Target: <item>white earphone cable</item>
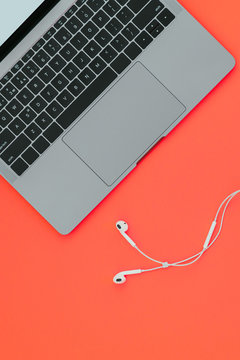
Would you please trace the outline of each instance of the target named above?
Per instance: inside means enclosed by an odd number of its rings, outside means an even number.
[[[218,231],[215,237],[207,246],[207,247],[202,250],[198,253],[190,257],[180,261],[178,261],[174,263],[168,263],[154,259],[147,255],[136,246],[135,247],[137,251],[150,260],[155,262],[161,264],[161,266],[155,268],[142,270],[142,272],[146,272],[165,268],[172,266],[176,267],[180,267],[192,265],[194,263],[199,260],[202,255],[210,248],[217,239],[222,231],[223,223],[226,211],[228,206],[231,201],[236,195],[240,193],[240,190],[237,190],[225,198],[219,207],[216,214],[214,221],[217,222],[217,219],[222,208],[224,206],[223,212],[221,217],[220,226]]]
[[[175,266],[185,266],[190,265],[197,261],[210,247],[216,241],[219,236],[221,232],[224,218],[226,210],[230,202],[235,195],[230,197],[225,206],[221,219],[219,230],[213,241],[204,249],[200,252],[196,254],[191,257],[181,261],[179,261],[173,264]],[[186,264],[181,264],[193,259],[193,258],[197,256],[197,257],[195,260],[191,262]],[[217,216],[218,218],[219,210],[215,218],[215,221],[217,221]],[[228,199],[226,198],[224,202]],[[220,206],[222,207],[224,203]],[[220,207],[219,208],[220,210]]]

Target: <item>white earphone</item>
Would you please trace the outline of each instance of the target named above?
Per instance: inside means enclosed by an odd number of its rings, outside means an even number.
[[[196,254],[186,259],[172,263],[165,262],[154,259],[147,255],[139,249],[135,243],[126,233],[128,229],[128,224],[124,221],[119,221],[116,223],[116,227],[122,236],[127,240],[129,244],[133,247],[141,254],[148,259],[161,265],[154,268],[149,269],[145,269],[129,270],[120,272],[113,277],[113,282],[117,284],[123,284],[126,280],[126,276],[130,275],[143,273],[161,269],[165,269],[169,267],[179,267],[188,266],[199,260],[202,255],[210,248],[220,235],[226,210],[230,202],[240,191],[239,189],[225,198],[219,207],[213,222],[212,223],[209,231],[203,246],[202,250]],[[219,214],[222,208],[223,208],[219,229],[214,239],[211,241],[214,231],[216,227]]]

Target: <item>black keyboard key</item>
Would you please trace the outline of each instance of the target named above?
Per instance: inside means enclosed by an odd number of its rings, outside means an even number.
[[[42,90],[41,95],[49,104],[57,95],[59,93],[54,89],[52,85],[48,84],[50,85],[48,85]]]
[[[124,5],[129,1],[127,0],[116,0],[119,4],[123,6]],[[138,0],[138,1],[139,1],[140,0]]]
[[[105,69],[106,65],[106,64],[99,56],[95,58],[89,65],[89,67],[97,74],[99,74]]]
[[[150,0],[130,0],[128,4],[128,6],[135,14],[139,12]]]
[[[9,83],[1,90],[1,94],[9,101],[18,93],[18,90],[10,83]]]
[[[28,87],[31,91],[32,92],[36,95],[43,89],[45,85],[44,84],[38,77],[35,77],[28,85]]]
[[[79,76],[79,78],[82,82],[84,84],[87,86],[96,78],[96,76],[89,68],[85,68],[81,73]]]
[[[46,84],[48,84],[55,76],[56,75],[54,71],[47,65],[39,72],[39,74],[38,75],[42,81]]]
[[[75,33],[81,28],[83,24],[77,19],[78,18],[74,16],[65,24],[67,25],[65,25],[68,30],[73,34],[77,34]]]
[[[27,170],[28,166],[25,161],[20,158],[18,159],[13,163],[11,167],[14,172],[19,176],[20,176]]]
[[[22,104],[16,99],[13,99],[6,107],[7,111],[14,117],[18,115],[19,113],[23,108]]]
[[[22,157],[26,163],[29,163],[27,164],[31,165],[36,161],[39,156],[39,154],[31,147],[29,147],[22,155]]]
[[[34,47],[33,45],[33,49],[36,53],[40,48],[41,50],[41,48],[45,43],[44,39],[42,38],[38,40],[37,43],[35,43]]]
[[[34,62],[39,66],[41,67],[45,66],[50,59],[49,55],[42,49],[33,57]]]
[[[59,115],[63,110],[62,106],[57,102],[54,100],[46,109],[46,111],[51,117],[55,119],[55,117],[56,119]]]
[[[125,49],[128,44],[128,41],[120,34],[116,37],[115,37],[111,43],[112,46],[119,52],[120,52]]]
[[[71,81],[72,80],[77,76],[80,71],[78,67],[72,63],[71,62],[62,70],[64,71],[62,71],[64,75],[65,75],[67,79]]]
[[[63,60],[61,56],[57,54],[49,63],[48,65],[57,73],[61,71],[64,66],[66,65],[66,61],[64,59]]]
[[[143,33],[140,33],[135,40],[139,46],[143,49],[145,49],[153,40],[151,36],[145,31],[141,32]]]
[[[57,98],[57,100],[62,106],[66,108],[66,106],[67,108],[70,104],[74,99],[74,98],[70,93],[68,90],[64,90]]]
[[[0,93],[0,111],[2,109],[7,102],[1,95]],[[0,88],[1,90],[2,86],[0,83]]]
[[[101,10],[92,18],[92,21],[100,28],[102,28],[110,19],[110,18],[106,13]]]
[[[6,99],[0,94],[0,112],[2,108],[3,110],[3,108],[7,103]]]
[[[69,81],[61,74],[60,74],[56,76],[51,83],[58,91],[62,91],[69,83]]]
[[[56,34],[55,36],[54,36],[57,41],[62,45],[64,45],[70,40],[72,36],[71,33],[64,28],[61,28]]]
[[[13,74],[9,71],[8,73],[4,75],[4,76],[1,80],[1,84],[4,85],[8,82],[9,82],[9,81],[13,76]]]
[[[32,57],[34,55],[34,51],[31,49],[22,57],[22,61],[25,63],[29,61]]]
[[[91,59],[83,52],[80,52],[73,60],[74,63],[81,69],[82,69],[89,63]]]
[[[76,3],[76,5],[80,7],[86,0],[77,0]]]
[[[18,135],[25,129],[26,125],[18,118],[15,119],[10,123],[9,128],[16,136]]]
[[[17,95],[17,99],[24,105],[26,105],[33,99],[34,95],[26,88],[25,88]]]
[[[150,35],[152,31],[159,25],[161,24],[155,19],[147,26],[146,31],[150,33]]]
[[[53,38],[52,38],[45,44],[44,49],[50,56],[51,57],[52,57],[59,51],[61,47],[57,41]]]
[[[165,27],[169,25],[175,18],[175,15],[172,13],[166,8],[159,14],[158,19]]]
[[[93,58],[101,51],[101,47],[93,40],[89,42],[87,46],[85,46],[84,50],[87,54],[88,55],[92,58]]]
[[[123,27],[123,25],[115,18],[114,18],[106,25],[106,29],[114,36],[116,36],[118,33]]]
[[[36,124],[43,130],[44,130],[51,124],[53,120],[52,119],[46,112],[42,112],[37,118],[35,121]]]
[[[43,110],[47,105],[46,101],[40,96],[37,96],[30,104],[31,108],[38,114],[42,112]]]
[[[55,24],[56,25],[54,25],[57,30],[61,28],[67,21],[66,17],[62,16]]]
[[[136,26],[131,23],[129,24],[123,29],[122,34],[130,41],[131,41],[138,35],[140,31],[136,28]]]
[[[88,39],[92,39],[95,36],[98,31],[98,29],[94,23],[90,21],[82,28],[82,32]]]
[[[76,14],[76,15],[81,21],[81,22],[85,23],[90,20],[90,19],[93,15],[94,14],[92,10],[88,7],[85,5],[80,8],[80,9]]]
[[[20,59],[13,67],[12,70],[11,68],[12,73],[16,74],[22,67],[24,64]]]
[[[18,157],[22,152],[26,150],[27,147],[29,146],[31,142],[24,134],[20,134],[11,144],[2,154],[1,157],[4,162],[8,165],[12,164]]]
[[[104,6],[104,0],[88,0],[87,3],[88,6],[95,12],[97,12],[102,6],[103,4]]]
[[[66,17],[69,18],[75,13],[78,9],[76,5],[74,5],[69,9],[68,10],[65,14]]]
[[[62,113],[56,121],[65,129],[75,121],[79,115],[87,109],[92,103],[94,101],[98,98],[98,96],[102,94],[105,89],[115,80],[117,76],[113,70],[107,67],[99,76],[96,80],[92,82],[82,94],[71,104],[69,108]]]
[[[30,124],[24,132],[32,141],[36,139],[41,133],[41,129],[34,123]]]
[[[39,71],[39,67],[35,64],[34,65],[33,61],[29,61],[22,69],[23,73],[29,78],[31,79],[35,74]]]
[[[56,32],[56,29],[53,27],[51,27],[45,34],[43,37],[46,41],[50,39]]]
[[[88,41],[86,37],[80,33],[77,33],[71,41],[70,41],[73,46],[78,50],[80,50],[86,45]]]
[[[56,29],[53,27],[51,27],[45,34],[43,37],[46,41],[50,39],[56,32]]]
[[[37,150],[38,153],[41,154],[50,146],[49,142],[42,136],[40,136],[32,145],[35,150]]]
[[[119,12],[117,15],[118,20],[120,20],[125,26],[134,16],[134,15],[127,7],[123,7]]]
[[[145,28],[155,17],[164,7],[164,5],[158,0],[151,0],[148,5],[134,18],[133,23],[141,29]]]
[[[24,123],[28,125],[29,124],[35,119],[37,115],[36,114],[30,107],[26,107],[20,114],[19,116]]]
[[[95,40],[103,47],[104,47],[112,40],[112,36],[104,29],[102,30],[96,35]]]
[[[63,131],[59,125],[55,123],[53,123],[53,124],[49,126],[47,130],[43,133],[44,137],[51,143],[52,143],[60,136]]]
[[[164,29],[164,28],[160,23],[151,33],[151,34],[155,39]]]
[[[142,50],[137,44],[133,42],[133,43],[130,44],[125,50],[125,54],[132,60],[134,60],[142,51]]]
[[[29,81],[27,77],[20,71],[13,77],[12,82],[18,89],[19,90],[21,90],[28,82]]]
[[[76,49],[70,44],[68,44],[60,51],[60,54],[68,63],[77,53]]]
[[[100,54],[101,57],[108,63],[112,62],[117,56],[118,54],[109,44]]]
[[[123,71],[125,70],[125,69],[131,62],[124,54],[120,54],[111,64],[112,68],[119,74]]]
[[[15,136],[7,129],[5,129],[2,133],[1,131],[0,138],[0,152],[1,154],[3,150],[14,140]]]
[[[110,17],[114,16],[120,9],[120,5],[114,0],[109,0],[105,6],[103,8]]]
[[[77,79],[75,79],[75,80],[71,82],[72,83],[68,86],[68,90],[76,97],[84,90],[84,85]]]
[[[13,118],[6,110],[2,110],[0,113],[0,126],[3,127],[7,126],[11,121]]]

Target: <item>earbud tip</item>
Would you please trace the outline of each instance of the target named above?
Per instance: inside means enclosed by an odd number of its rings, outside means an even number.
[[[122,284],[126,282],[126,278],[123,276],[121,276],[117,274],[113,279],[113,282],[116,284]]]

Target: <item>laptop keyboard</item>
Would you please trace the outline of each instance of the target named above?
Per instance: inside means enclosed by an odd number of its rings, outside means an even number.
[[[78,0],[64,14],[32,47],[13,67],[0,81],[0,158],[19,176],[23,174],[49,147],[97,98],[149,45],[176,17],[158,0]]]

